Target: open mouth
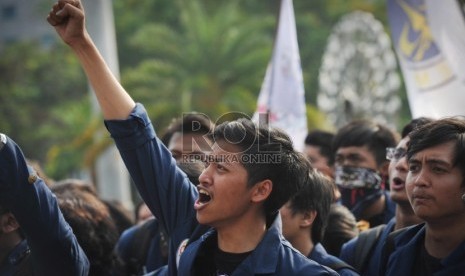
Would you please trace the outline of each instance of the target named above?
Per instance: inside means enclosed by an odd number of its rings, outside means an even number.
[[[391,182],[391,187],[396,188],[403,188],[404,186],[404,182],[401,178],[397,177],[396,176],[393,180],[392,184]]]
[[[211,196],[210,196],[209,192],[203,189],[199,189],[199,195],[198,202],[202,204],[206,204],[207,203],[211,200]]]

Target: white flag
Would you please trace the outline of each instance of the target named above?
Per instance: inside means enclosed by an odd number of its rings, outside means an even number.
[[[294,145],[297,150],[303,150],[305,138],[307,134],[307,125],[305,100],[303,80],[297,36],[294,12],[292,0],[282,0],[281,4],[278,28],[274,46],[272,59],[267,68],[265,78],[258,99],[257,111],[254,115],[254,121],[265,120],[268,113],[268,122],[270,126],[276,127],[286,131],[293,141]]]
[[[434,0],[388,0],[388,12],[392,35],[396,51],[402,70],[407,90],[409,103],[413,117],[425,116],[435,118],[458,115],[465,115],[465,58],[464,54],[465,40],[465,25],[463,15],[456,0],[444,0],[440,1]]]

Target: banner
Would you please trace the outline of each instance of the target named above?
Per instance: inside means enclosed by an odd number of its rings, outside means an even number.
[[[262,123],[266,121],[270,126],[279,128],[287,132],[292,139],[296,149],[302,151],[304,147],[304,141],[307,134],[307,125],[305,100],[303,80],[297,36],[295,21],[294,10],[292,0],[282,0],[281,3],[279,19],[272,59],[267,68],[258,99],[257,111],[254,115],[253,120]]]
[[[465,67],[463,50],[465,45],[465,27],[463,15],[456,0],[388,0],[388,13],[392,37],[405,82],[411,112],[413,118],[421,116],[436,118],[458,115],[465,115],[465,81],[464,77]]]

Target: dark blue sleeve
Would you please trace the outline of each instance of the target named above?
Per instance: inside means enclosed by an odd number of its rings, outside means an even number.
[[[198,194],[197,190],[187,177],[177,166],[168,149],[157,138],[152,124],[142,104],[137,104],[127,120],[107,120],[105,124],[115,142],[125,164],[141,196],[154,215],[165,228],[169,237],[175,231],[184,231],[180,228],[186,228],[193,229],[192,225],[195,220],[195,210],[193,206]],[[174,237],[180,239],[189,237],[187,232]]]
[[[0,204],[9,209],[15,216],[25,234],[31,250],[34,271],[36,275],[88,275],[89,262],[73,233],[71,228],[65,220],[60,210],[55,196],[44,183],[26,163],[25,158],[20,148],[11,139],[7,138],[6,143],[0,151]]]
[[[355,256],[355,250],[358,239],[358,237],[355,237],[353,238],[342,245],[339,258],[349,264],[353,266],[355,262],[354,258]]]

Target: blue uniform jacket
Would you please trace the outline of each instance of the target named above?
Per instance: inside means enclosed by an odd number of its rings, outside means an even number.
[[[154,215],[163,225],[170,238],[168,268],[168,275],[189,275],[197,251],[202,242],[215,231],[210,232],[199,239],[195,238],[182,255],[179,261],[179,274],[177,270],[176,259],[176,250],[180,244],[191,236],[199,225],[196,219],[196,213],[193,205],[198,196],[197,188],[190,182],[188,178],[177,166],[169,151],[157,138],[153,127],[143,106],[138,103],[127,120],[109,120],[105,122],[107,128],[113,137],[122,157],[141,196]],[[269,229],[264,238],[253,253],[239,266],[238,271],[265,271],[270,273],[274,272],[278,275],[296,275],[329,274],[333,272],[308,259],[290,247],[288,243],[283,241],[279,228],[274,226]],[[270,269],[270,266],[274,266],[276,270]],[[281,270],[285,274],[280,274]]]
[[[342,260],[334,256],[327,253],[327,252],[321,243],[317,243],[314,247],[309,256],[308,257],[316,262],[329,267],[332,265],[340,263]],[[359,274],[355,271],[349,268],[341,268],[339,269],[335,269],[337,273],[338,273],[342,276],[358,276]]]
[[[51,192],[42,179],[38,178],[33,169],[27,166],[24,155],[21,150],[11,139],[7,138],[6,143],[0,151],[0,204],[10,210],[16,218],[26,236],[31,252],[33,267],[35,275],[88,275],[89,262],[85,254],[79,245],[71,228],[65,220],[59,208],[55,195]]]
[[[307,258],[291,246],[289,242],[285,240],[281,233],[281,221],[280,216],[276,216],[276,219],[267,231],[264,237],[252,253],[239,265],[231,276],[254,275],[339,275],[327,268]],[[209,239],[216,235],[216,231],[212,229],[200,238],[187,247],[181,257],[180,261],[183,265],[179,267],[178,271],[179,275],[193,275],[193,265],[198,252],[202,245]]]
[[[26,239],[24,239],[11,251],[4,261],[0,265],[0,275],[4,276],[23,275],[18,273],[32,273],[32,263],[30,259],[30,250]]]
[[[394,229],[396,223],[395,218],[392,218],[380,234],[369,256],[371,258],[367,260],[365,267],[360,273],[361,275],[370,276],[375,276],[379,275],[379,270],[381,255],[383,248],[384,243],[387,237]],[[344,243],[341,249],[340,258],[349,264],[353,265],[356,261],[355,262],[356,255],[355,257],[356,246],[358,241],[358,237],[356,237],[345,243]]]
[[[141,269],[146,273],[158,269],[166,264],[161,251],[159,222],[156,218],[152,218],[141,225],[136,225],[124,231],[118,241],[116,248],[117,253],[126,264],[126,265],[131,267],[134,257],[145,256],[134,250],[138,249],[140,250],[145,246],[140,243],[143,242],[148,242],[149,244],[147,248],[146,256],[146,260],[140,260],[143,266]],[[137,242],[137,231],[148,231],[148,240]]]
[[[425,231],[425,224],[420,224],[411,227],[404,232],[400,234],[394,239],[395,251],[391,253],[388,262],[385,275],[406,276],[412,275],[412,266],[414,265],[414,261],[418,253],[419,244],[424,243]],[[443,267],[439,272],[432,274],[435,276],[440,276],[461,275],[461,276],[465,275],[465,241],[463,241],[452,253],[441,261]]]

